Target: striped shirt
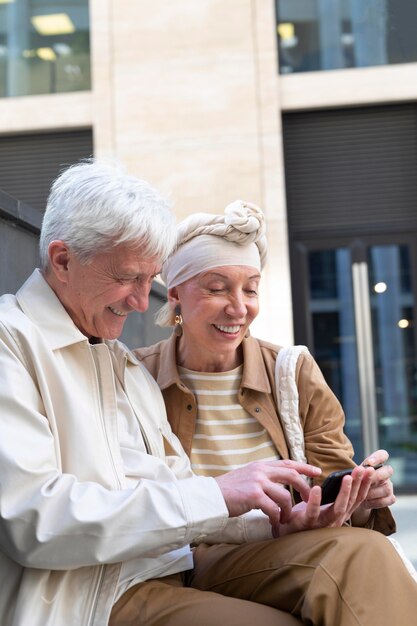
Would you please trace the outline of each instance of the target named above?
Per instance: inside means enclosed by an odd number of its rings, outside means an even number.
[[[197,474],[211,476],[219,475],[253,461],[264,460],[276,460],[279,456],[267,432],[260,423],[247,412],[238,402],[238,394],[242,378],[243,364],[234,370],[214,373],[202,373],[179,367],[180,378],[195,395],[197,403],[197,419],[191,455],[192,470]]]

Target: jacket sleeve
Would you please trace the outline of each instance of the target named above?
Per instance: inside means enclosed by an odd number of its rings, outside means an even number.
[[[171,469],[163,459],[148,455],[144,461],[145,473],[134,489],[113,489],[95,480],[78,480],[76,475],[62,471],[63,454],[46,414],[40,388],[40,374],[36,377],[17,346],[0,325],[0,404],[1,408],[0,431],[0,549],[14,561],[26,567],[53,569],[70,569],[102,563],[114,563],[138,557],[153,557],[184,546],[207,534],[221,531],[228,518],[228,512],[220,491],[214,479],[189,475],[180,480],[182,470]],[[91,454],[94,455],[94,442],[91,442]]]
[[[250,542],[267,540],[272,538],[272,532],[269,518],[261,511],[256,509],[238,517],[232,518],[228,518],[219,530],[208,534],[204,534],[194,540],[196,544],[203,542],[208,544],[225,543],[241,544]],[[163,434],[166,458],[167,463],[177,477],[182,480],[191,476],[195,476],[192,471],[190,461],[179,440],[172,431],[167,420],[162,426],[161,430]]]
[[[351,443],[344,433],[345,416],[342,408],[338,400],[327,384],[319,367],[311,355],[302,355],[297,366],[297,384],[299,391],[299,398],[300,416],[303,426],[305,441],[305,449],[308,462],[321,467],[323,473],[318,482],[322,482],[329,473],[337,470],[355,466],[353,459],[353,449]],[[387,535],[395,532],[396,526],[390,510],[387,506],[383,509],[374,509],[370,519],[369,526]]]
[[[238,517],[229,519],[225,525],[221,532],[212,533],[195,542],[197,544],[202,542],[208,544],[226,543],[233,544],[250,543],[258,541],[264,541],[272,538],[272,528],[268,517],[260,509],[253,509],[247,513]]]

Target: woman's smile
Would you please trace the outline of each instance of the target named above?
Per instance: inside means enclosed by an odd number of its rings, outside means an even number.
[[[235,335],[239,333],[242,326],[238,325],[234,325],[230,326],[213,324],[214,328],[219,331],[220,331],[224,334],[231,335]]]

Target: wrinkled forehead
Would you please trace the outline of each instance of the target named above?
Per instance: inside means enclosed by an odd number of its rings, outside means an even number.
[[[137,273],[148,273],[152,274],[159,273],[161,269],[162,262],[161,257],[144,253],[143,249],[137,246],[130,246],[122,244],[114,247],[104,252],[96,254],[92,259],[90,264],[106,266],[118,272]]]

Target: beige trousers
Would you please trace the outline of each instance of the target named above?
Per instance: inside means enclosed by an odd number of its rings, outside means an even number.
[[[292,626],[303,624],[315,626],[409,626],[415,623],[417,612],[417,586],[389,541],[380,533],[371,530],[343,527],[302,532],[275,540],[241,545],[200,545],[194,552],[195,566],[193,570],[184,574],[141,583],[125,593],[115,606],[109,624],[113,626]]]

